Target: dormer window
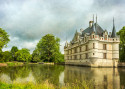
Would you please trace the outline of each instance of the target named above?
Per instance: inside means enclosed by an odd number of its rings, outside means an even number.
[[[107,35],[105,35],[105,40],[107,40]]]
[[[103,44],[103,50],[106,50],[107,49],[106,44]]]

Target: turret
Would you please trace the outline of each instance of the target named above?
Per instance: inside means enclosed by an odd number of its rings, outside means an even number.
[[[96,35],[96,23],[94,23],[94,14],[93,16],[93,22],[92,26],[93,32],[95,32]]]
[[[116,37],[116,31],[114,21],[114,17],[113,19],[113,28],[111,37],[113,38]]]

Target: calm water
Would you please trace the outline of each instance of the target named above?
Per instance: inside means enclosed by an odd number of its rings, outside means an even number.
[[[77,81],[81,81],[80,82],[88,80],[87,81],[93,80],[95,87],[95,88],[104,89],[119,89],[121,87],[125,86],[125,68],[93,68],[83,67],[71,66],[53,65],[49,65],[37,64],[39,65],[31,64],[33,65],[28,65],[13,67],[0,67],[0,80],[1,82],[12,83],[14,82],[19,83],[31,82],[36,83],[42,83],[42,82],[47,80],[51,83],[58,86],[63,86],[68,83],[73,83]]]

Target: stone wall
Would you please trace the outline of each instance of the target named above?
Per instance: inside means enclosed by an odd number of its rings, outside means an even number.
[[[67,60],[66,59],[65,64],[69,65],[73,65],[84,66],[97,67],[118,67],[118,60],[114,60],[100,59],[90,59],[92,60],[88,59],[84,59],[86,60]]]

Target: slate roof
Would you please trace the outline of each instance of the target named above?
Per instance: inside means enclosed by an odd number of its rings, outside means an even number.
[[[113,19],[113,28],[111,37],[113,38],[116,37],[116,31],[114,23],[114,17]]]
[[[91,26],[93,27],[89,27],[85,29],[82,33],[82,35],[83,37],[85,33],[90,34],[95,31],[96,35],[98,35],[102,36],[102,35],[104,31],[97,23],[95,23]]]

